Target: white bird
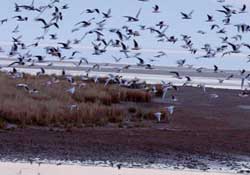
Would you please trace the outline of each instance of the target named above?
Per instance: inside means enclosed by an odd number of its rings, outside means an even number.
[[[210,94],[210,98],[211,98],[215,99],[219,97],[219,95],[215,94]]]
[[[40,92],[36,89],[32,89],[28,91],[30,92],[28,93],[32,94],[36,94]]]
[[[163,101],[166,97],[168,90],[172,88],[171,85],[171,83],[166,83],[166,82],[162,80],[161,83],[162,81],[163,92],[162,99]]]
[[[111,81],[115,81],[116,83],[116,76],[112,74],[107,75],[109,76],[105,83],[104,87],[106,87],[109,83]]]
[[[75,103],[74,105],[69,105],[70,111],[73,111],[75,108],[77,111],[78,107]]]
[[[74,88],[76,87],[73,87],[69,89],[65,92],[69,92],[70,94],[74,94],[76,89]]]
[[[75,81],[73,77],[71,76],[67,76],[66,78],[69,83],[73,84]]]
[[[168,90],[172,88],[169,86],[167,86],[163,88],[163,92],[162,99],[163,101],[166,97]]]
[[[205,84],[200,83],[200,85],[199,83],[197,87],[202,88],[203,92],[206,93],[206,88]]]
[[[87,84],[85,83],[81,83],[80,85],[79,83],[79,88],[86,87]]]
[[[99,82],[99,77],[97,75],[93,77],[94,82],[97,83]]]
[[[242,78],[241,81],[241,89],[243,89],[245,81],[245,78]]]
[[[29,85],[25,84],[19,83],[21,84],[17,84],[16,87],[21,88],[28,88],[28,86]]]
[[[171,116],[174,112],[175,106],[170,106],[166,107],[166,108],[170,114]]]
[[[243,90],[240,94],[239,92],[239,97],[240,97],[244,98],[249,96],[249,93],[247,89]]]
[[[154,115],[159,123],[161,120],[162,113],[161,112],[157,112],[155,113],[154,114]]]
[[[27,84],[24,84],[20,83],[15,86],[18,88],[23,88],[24,89],[31,94],[40,92],[36,89],[30,89]]]
[[[158,91],[156,86],[152,86],[152,89],[151,89],[154,94],[156,94]]]
[[[51,62],[46,65],[49,67],[53,66],[53,62]]]

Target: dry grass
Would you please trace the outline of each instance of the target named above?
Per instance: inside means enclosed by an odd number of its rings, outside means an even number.
[[[4,73],[0,73],[0,100],[0,127],[3,127],[5,122],[17,124],[21,126],[33,125],[38,126],[76,127],[93,126],[103,126],[109,123],[116,123],[121,124],[126,117],[131,116],[135,118],[153,119],[153,112],[134,107],[134,111],[125,104],[129,102],[146,103],[150,103],[151,99],[151,94],[143,90],[120,87],[117,85],[110,85],[105,87],[104,84],[97,84],[90,82],[84,82],[75,76],[76,85],[70,84],[65,77],[57,77],[59,82],[52,82],[53,76],[42,76],[38,77],[29,75],[26,75],[22,78],[14,78]],[[30,93],[23,88],[18,88],[15,86],[19,83],[23,83],[28,84],[28,87],[37,89],[39,93]],[[66,90],[74,86],[75,86],[76,90],[74,94],[71,94]],[[78,86],[83,83],[87,83],[83,86]],[[48,84],[49,81],[53,83]]]

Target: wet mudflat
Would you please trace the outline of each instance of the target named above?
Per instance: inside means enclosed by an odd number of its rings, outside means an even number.
[[[162,107],[171,105],[175,105],[176,109],[170,121],[163,121],[157,124],[156,120],[148,121],[136,121],[124,122],[121,128],[115,125],[109,125],[101,127],[72,128],[68,130],[61,128],[27,126],[23,128],[18,127],[12,130],[1,130],[0,135],[0,153],[1,157],[10,161],[17,160],[25,160],[27,161],[36,159],[43,160],[77,161],[82,162],[89,161],[102,161],[110,166],[112,164],[106,162],[118,162],[127,167],[137,167],[152,168],[152,167],[176,169],[182,170],[184,168],[194,170],[206,171],[233,172],[241,172],[250,170],[249,160],[250,144],[249,110],[239,108],[239,105],[249,106],[250,97],[239,97],[240,91],[208,89],[206,95],[198,88],[183,87],[177,92],[173,92],[178,101],[171,101],[169,96],[163,103],[160,99],[153,99],[151,106],[153,105]],[[217,94],[219,98],[211,98],[210,94]],[[191,95],[193,98],[186,98]]]

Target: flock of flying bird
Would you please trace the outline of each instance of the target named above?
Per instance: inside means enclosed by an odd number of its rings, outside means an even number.
[[[85,32],[81,37],[63,42],[58,39],[57,33],[51,33],[50,31],[60,30],[60,25],[64,18],[64,12],[70,8],[70,4],[65,4],[59,0],[52,0],[46,5],[40,6],[36,6],[34,0],[29,4],[19,4],[15,3],[14,8],[16,15],[10,18],[1,19],[0,24],[3,25],[10,20],[14,20],[19,23],[11,32],[13,33],[12,44],[9,52],[5,52],[1,47],[0,51],[5,53],[10,57],[16,58],[16,60],[7,66],[12,68],[11,75],[19,76],[22,74],[16,70],[15,66],[33,66],[37,64],[46,62],[46,57],[53,57],[61,61],[69,59],[77,59],[80,61],[74,65],[79,66],[82,64],[89,64],[89,59],[82,56],[80,50],[74,49],[74,45],[80,44],[84,41],[86,37],[93,38],[91,44],[93,47],[93,55],[100,56],[109,51],[109,48],[115,48],[125,57],[112,57],[116,63],[120,62],[123,58],[130,58],[138,61],[137,66],[147,69],[154,69],[152,63],[158,59],[164,59],[167,55],[167,51],[158,51],[153,58],[148,61],[144,59],[140,50],[144,49],[136,38],[140,37],[142,32],[148,32],[158,43],[170,43],[174,44],[181,43],[180,47],[191,54],[197,59],[206,58],[222,57],[233,54],[238,54],[242,52],[242,48],[246,49],[250,49],[250,44],[242,42],[243,35],[250,31],[250,25],[246,24],[235,24],[231,21],[233,16],[239,15],[247,13],[247,7],[244,3],[240,9],[235,8],[233,5],[227,4],[225,0],[216,0],[222,6],[216,12],[223,17],[221,24],[216,23],[217,19],[211,14],[204,15],[204,22],[210,25],[209,31],[215,32],[221,40],[220,46],[214,46],[208,43],[199,48],[195,46],[192,36],[187,35],[175,36],[168,36],[166,32],[170,26],[165,20],[158,21],[153,27],[146,24],[141,24],[142,12],[143,8],[139,8],[135,14],[127,15],[123,16],[124,20],[124,25],[119,28],[111,28],[107,26],[107,23],[112,20],[113,14],[111,8],[105,11],[98,8],[90,9],[86,9],[79,14],[83,19],[85,14],[92,15],[92,18],[83,20],[76,22],[71,32],[76,33]],[[28,44],[23,41],[19,25],[32,19],[37,25],[41,25],[42,35],[35,38],[35,43]],[[129,80],[124,80],[121,76],[110,74],[104,86],[111,82],[130,87],[141,81],[137,79]],[[52,40],[57,43],[56,46],[45,46],[45,55],[32,55],[32,48],[38,48],[41,41],[46,39]],[[181,59],[176,62],[179,67],[187,67],[195,70],[201,74],[204,68],[195,68],[191,65],[186,64],[186,59]],[[89,72],[100,69],[101,64],[93,64],[93,66],[87,70],[84,79],[92,79],[98,83],[98,77],[89,77]],[[194,9],[187,13],[180,12],[180,20],[193,20]],[[238,73],[242,78],[242,88],[244,87],[244,83],[249,80],[250,76],[244,68]],[[168,90],[178,88],[171,83],[161,82],[164,90],[163,99],[164,99]],[[193,80],[190,76],[181,76],[179,72],[173,71],[170,74],[179,79],[186,78],[186,85]],[[157,5],[152,5],[152,16],[162,12],[161,6]],[[227,36],[227,26],[231,26],[235,27],[235,36]],[[118,74],[132,66],[128,64],[116,69]],[[74,79],[65,72],[64,68],[61,73],[68,79],[70,83],[74,83]],[[234,77],[236,75],[232,74],[231,75],[219,80],[219,84]],[[214,65],[214,73],[222,72],[218,66]],[[45,66],[36,75],[42,75],[46,73]],[[31,91],[26,84],[19,84],[18,87],[24,87],[26,90]],[[22,12],[29,12],[36,17],[25,16]],[[248,91],[243,89],[241,96],[248,96]],[[202,35],[206,35],[207,31],[200,30],[196,32]],[[174,105],[167,108],[172,115],[174,107]],[[69,57],[64,54],[64,50],[72,52]],[[74,85],[68,92],[73,93],[76,91]],[[150,3],[150,0],[134,0],[146,3]],[[131,24],[138,24],[135,29],[129,26]],[[205,92],[205,85],[199,85]],[[53,62],[49,62],[47,66],[53,66]],[[199,51],[203,55],[196,55]],[[250,62],[250,54],[247,61]],[[211,94],[216,98],[216,94]],[[131,42],[132,46],[127,45]],[[100,21],[95,20],[101,18]],[[108,39],[111,35],[112,39]],[[153,87],[152,91],[156,91]],[[51,83],[57,80],[52,80]],[[45,13],[50,14],[46,16]]]

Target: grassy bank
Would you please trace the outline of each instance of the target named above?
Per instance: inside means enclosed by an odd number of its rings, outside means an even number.
[[[14,78],[13,75],[8,75],[5,73],[0,73],[0,115],[1,127],[4,127],[5,123],[12,123],[21,126],[33,125],[38,126],[74,127],[97,126],[103,126],[112,123],[122,126],[125,121],[130,120],[134,121],[149,120],[153,120],[155,119],[153,114],[158,110],[144,105],[145,104],[150,104],[152,96],[151,93],[141,89],[131,89],[113,84],[104,87],[104,82],[96,83],[92,81],[84,81],[79,77],[73,77],[74,82],[69,82],[65,76],[55,77],[57,76],[37,76],[25,75],[21,78]],[[74,93],[70,93],[68,90],[74,87],[75,89]]]

